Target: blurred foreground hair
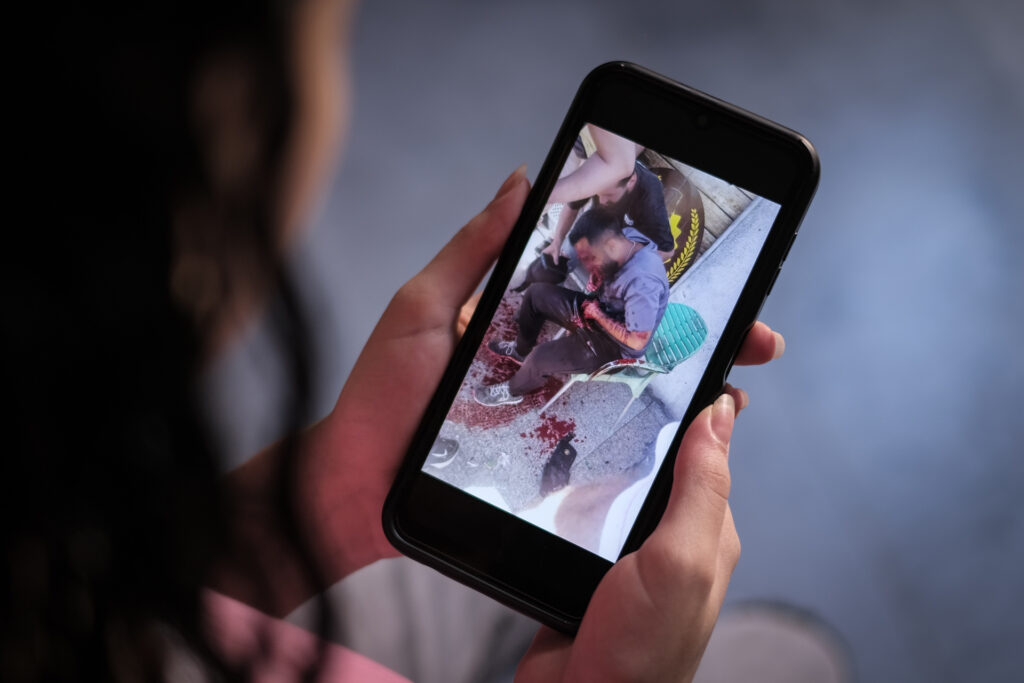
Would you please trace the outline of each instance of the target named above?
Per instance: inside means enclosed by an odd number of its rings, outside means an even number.
[[[276,317],[277,337],[292,376],[288,422],[293,431],[305,418],[308,377],[305,327],[277,254],[281,160],[290,131],[292,94],[288,61],[292,3],[272,1],[46,6],[47,15],[27,24],[33,39],[13,101],[25,120],[11,127],[26,148],[12,202],[28,216],[10,227],[19,237],[5,249],[3,390],[13,411],[4,420],[13,441],[2,458],[0,492],[3,501],[2,628],[0,635],[0,677],[6,680],[162,680],[170,651],[190,650],[217,679],[245,679],[247,666],[230,668],[209,650],[201,633],[200,591],[227,533],[218,461],[198,407],[195,382],[202,356],[219,319],[241,294],[237,285],[277,292],[284,315]],[[289,465],[281,472],[280,514],[286,525],[293,524]]]

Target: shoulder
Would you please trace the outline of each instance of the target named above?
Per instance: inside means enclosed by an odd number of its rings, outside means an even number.
[[[647,167],[645,163],[644,163],[638,159],[635,162],[635,170],[640,178],[654,177],[656,178],[655,174]]]
[[[632,226],[627,226],[622,229],[622,235],[631,241],[645,246],[652,242],[644,233]]]
[[[639,161],[637,161],[635,167],[637,175],[637,185],[647,191],[655,189],[661,189],[661,182],[658,176]]]
[[[645,291],[658,292],[667,291],[668,283],[663,263],[657,253],[651,249],[645,249],[635,256],[636,263],[632,269],[627,288]]]
[[[637,171],[638,177],[632,201],[634,211],[640,210],[648,214],[657,214],[660,219],[661,214],[667,215],[665,208],[663,187],[660,178],[637,161]]]

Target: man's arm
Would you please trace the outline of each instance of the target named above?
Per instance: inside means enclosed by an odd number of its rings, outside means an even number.
[[[548,200],[551,203],[564,203],[589,197],[600,192],[631,174],[634,168],[637,156],[643,148],[629,140],[590,124],[591,135],[596,147],[595,153],[586,159],[577,170],[559,179],[556,183]]]
[[[634,331],[628,329],[625,324],[617,321],[605,314],[596,300],[588,300],[583,305],[584,316],[593,320],[608,334],[621,344],[638,351],[645,348],[654,330]]]
[[[565,204],[560,212],[551,244],[542,251],[552,257],[552,261],[557,265],[561,257],[561,248],[566,236],[574,223],[580,210],[571,208],[569,204]]]
[[[584,316],[592,319],[615,340],[631,349],[638,351],[643,350],[660,323],[663,312],[662,302],[667,293],[667,281],[660,265],[652,267],[657,269],[657,273],[636,274],[625,288],[623,322],[616,320],[605,313],[595,300],[584,303]]]

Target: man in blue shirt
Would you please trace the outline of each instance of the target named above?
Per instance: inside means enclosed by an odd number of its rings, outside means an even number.
[[[480,404],[492,406],[520,403],[524,395],[541,388],[552,374],[577,372],[591,372],[611,360],[642,357],[667,307],[669,289],[664,267],[656,247],[648,238],[631,228],[622,229],[618,216],[600,207],[596,207],[581,215],[569,237],[590,277],[588,287],[596,296],[547,283],[534,283],[526,290],[518,315],[519,332],[516,340],[492,340],[488,348],[523,365],[509,381],[477,388],[473,396]],[[570,335],[538,345],[537,340],[543,324],[549,319],[570,331]]]

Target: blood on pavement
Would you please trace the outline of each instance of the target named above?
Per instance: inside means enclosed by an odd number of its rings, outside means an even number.
[[[481,385],[489,385],[507,381],[521,367],[515,361],[492,352],[487,346],[492,339],[503,340],[515,340],[519,326],[515,321],[517,306],[506,299],[501,302],[465,379],[471,390]],[[552,377],[542,388],[525,396],[523,401],[518,404],[493,407],[482,406],[474,401],[468,392],[464,392],[457,398],[449,412],[448,419],[467,426],[487,429],[506,425],[522,415],[540,410],[561,388],[563,381]]]
[[[551,449],[555,447],[560,439],[576,429],[576,422],[571,418],[567,420],[561,420],[552,415],[543,418],[540,425],[526,436],[530,437],[534,437],[546,448]]]

